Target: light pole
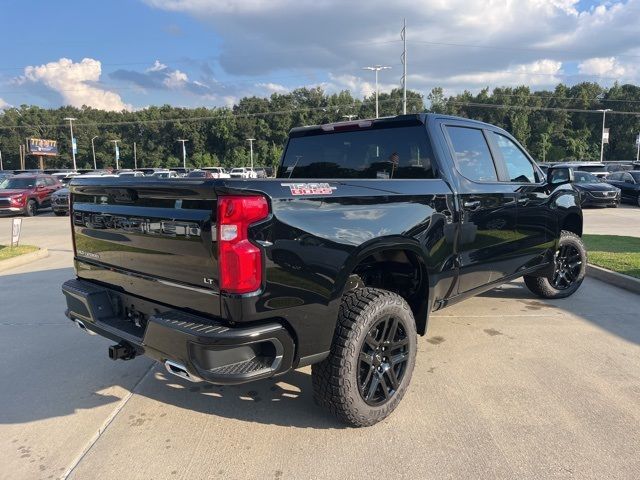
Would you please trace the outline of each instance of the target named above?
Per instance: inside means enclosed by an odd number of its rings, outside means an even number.
[[[376,118],[380,117],[379,116],[378,98],[379,94],[378,83],[378,72],[382,70],[392,69],[390,66],[375,65],[373,66],[363,67],[363,70],[369,70],[375,72],[375,108]]]
[[[0,171],[4,170],[3,165],[2,157],[2,153],[0,149]]]
[[[183,167],[186,171],[186,151],[185,142],[188,142],[188,140],[184,139],[178,139],[177,141],[182,143],[183,159]]]
[[[97,170],[97,166],[96,159],[95,151],[94,140],[99,137],[97,136],[95,136],[91,138],[92,152],[93,158],[94,170]]]
[[[116,167],[116,171],[119,170],[119,151],[118,144],[119,140],[110,140],[114,143],[115,147],[115,155]]]
[[[247,141],[249,141],[250,145],[250,159],[251,169],[253,172],[253,141],[255,141],[255,139],[253,138],[248,138]]]
[[[72,122],[76,120],[76,118],[68,117],[67,117],[63,119],[70,122],[69,123],[70,128],[71,146],[72,151],[73,167],[74,171],[78,170],[77,169],[76,163],[76,159],[75,142],[73,134],[73,126]]]
[[[600,163],[604,162],[603,161],[604,138],[605,124],[606,112],[611,111],[611,109],[600,109],[596,111],[598,111],[603,113],[602,122],[601,145],[600,156]]]

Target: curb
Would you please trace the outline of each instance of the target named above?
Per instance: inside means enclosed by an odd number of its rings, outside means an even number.
[[[612,285],[640,295],[640,279],[638,279],[602,268],[589,263],[587,271],[588,276]]]
[[[49,256],[48,249],[42,248],[36,251],[24,254],[16,257],[1,261],[0,264],[0,272],[4,271],[20,266],[27,264],[32,262]]]

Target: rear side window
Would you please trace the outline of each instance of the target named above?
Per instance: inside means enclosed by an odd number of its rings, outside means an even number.
[[[354,178],[377,179],[434,179],[433,152],[424,126],[420,125],[395,127],[375,128],[341,132],[321,133],[291,138],[278,173],[279,178]]]
[[[518,183],[536,183],[538,180],[535,170],[531,162],[517,145],[508,138],[498,133],[492,132],[498,148],[502,155],[510,181]]]
[[[463,176],[470,180],[480,182],[489,182],[498,180],[494,163],[490,151],[483,133],[481,130],[475,128],[447,126],[447,131],[455,153],[455,160],[458,169]]]

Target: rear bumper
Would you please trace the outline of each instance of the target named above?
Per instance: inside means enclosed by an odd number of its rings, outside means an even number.
[[[124,342],[135,350],[136,355],[143,354],[165,364],[170,372],[176,364],[183,366],[191,377],[217,384],[238,384],[282,374],[291,370],[296,346],[288,332],[280,323],[268,323],[249,327],[235,328],[218,321],[177,310],[172,310],[163,305],[141,299],[86,281],[75,279],[64,282],[62,289],[67,301],[66,315],[75,322],[80,322],[85,329],[118,342]]]

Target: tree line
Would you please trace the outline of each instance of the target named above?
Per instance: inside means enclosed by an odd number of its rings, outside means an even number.
[[[20,169],[19,146],[31,137],[58,140],[59,157],[46,159],[48,168],[67,168],[72,165],[69,128],[63,118],[75,117],[74,134],[77,140],[77,168],[93,168],[91,140],[94,136],[97,168],[115,167],[114,140],[119,140],[121,168],[133,168],[133,146],[135,141],[138,167],[169,167],[182,165],[182,146],[176,139],[187,139],[187,164],[192,167],[215,166],[233,167],[249,165],[249,138],[254,138],[254,165],[277,166],[289,129],[297,126],[319,124],[357,118],[372,118],[375,114],[375,98],[357,99],[348,90],[328,95],[320,88],[299,88],[285,94],[274,93],[270,98],[245,97],[232,107],[184,108],[169,106],[154,106],[134,111],[110,112],[87,107],[78,108],[67,106],[51,110],[27,105],[5,109],[0,115],[0,149],[5,169]],[[635,159],[635,139],[640,129],[640,104],[640,86],[617,84],[607,89],[595,83],[582,83],[570,87],[560,84],[553,90],[533,91],[527,86],[484,89],[476,94],[467,91],[446,97],[442,88],[434,88],[425,96],[417,91],[408,91],[407,111],[411,113],[429,111],[467,117],[498,125],[509,131],[540,161],[557,161],[570,159],[599,160],[602,122],[602,109],[613,109],[606,116],[606,125],[610,130],[610,143],[605,146],[605,158],[610,160]],[[380,116],[395,115],[402,113],[402,90],[396,89],[379,95]],[[37,159],[28,156],[26,168],[37,168]]]

